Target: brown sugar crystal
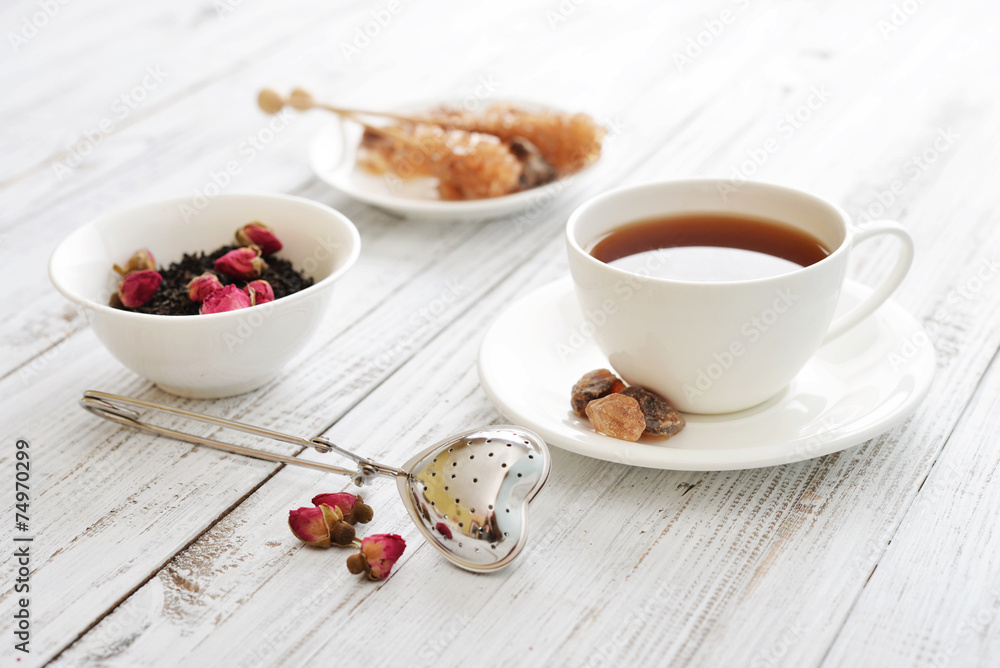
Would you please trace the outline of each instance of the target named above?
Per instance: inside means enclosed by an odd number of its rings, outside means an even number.
[[[646,421],[637,401],[634,398],[615,393],[592,401],[586,407],[586,414],[595,429],[601,433],[616,438],[629,441],[635,441],[639,439],[646,427]]]
[[[581,417],[586,417],[585,410],[589,402],[613,393],[620,392],[625,389],[625,384],[607,369],[599,369],[587,373],[579,379],[572,389],[571,396],[571,402],[574,412]]]
[[[606,130],[587,114],[562,112],[551,110],[530,110],[520,108],[510,103],[498,103],[482,111],[472,112],[451,108],[443,108],[431,113],[431,117],[447,127],[456,128],[471,132],[493,135],[505,142],[510,142],[516,138],[526,139],[538,148],[542,157],[553,166],[560,176],[577,172],[599,159]]]
[[[640,387],[632,386],[624,390],[621,394],[633,398],[637,401],[645,419],[645,430],[650,434],[667,437],[675,435],[685,426],[685,417],[675,409],[663,398]]]
[[[404,178],[427,176],[437,177],[439,196],[445,200],[466,200],[496,197],[512,193],[518,189],[523,167],[510,148],[495,136],[456,129],[448,129],[428,124],[410,124],[366,131],[362,139],[358,160],[359,165],[371,173],[379,174],[390,172]]]

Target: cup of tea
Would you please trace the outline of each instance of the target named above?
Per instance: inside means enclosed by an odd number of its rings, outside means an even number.
[[[683,412],[714,414],[741,411],[770,399],[786,387],[821,345],[840,335],[872,314],[902,282],[914,258],[912,238],[896,221],[877,221],[855,229],[846,212],[832,203],[802,191],[765,183],[702,179],[657,182],[611,190],[584,203],[569,217],[566,232],[570,269],[583,315],[592,325],[594,341],[624,381],[657,392]],[[900,251],[888,276],[859,306],[833,320],[851,251],[856,244],[885,234],[899,240]]]

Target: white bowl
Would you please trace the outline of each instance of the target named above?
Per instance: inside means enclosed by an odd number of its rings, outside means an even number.
[[[202,398],[224,397],[251,391],[271,381],[314,333],[326,311],[334,282],[357,260],[361,242],[356,228],[343,214],[309,199],[274,194],[225,194],[200,203],[200,211],[190,198],[160,201],[106,214],[76,229],[55,249],[49,264],[50,280],[63,295],[82,307],[96,335],[114,357],[131,370],[174,395]],[[151,315],[116,309],[106,305],[119,280],[111,265],[124,263],[138,249],[149,248],[160,267],[179,260],[184,253],[209,252],[233,242],[236,229],[256,219],[272,227],[285,247],[276,255],[292,262],[295,268],[314,279],[313,286],[270,303],[236,311],[206,315],[178,316]]]

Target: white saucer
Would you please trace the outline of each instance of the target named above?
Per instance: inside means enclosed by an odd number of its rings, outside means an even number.
[[[356,123],[335,120],[322,129],[313,142],[310,155],[311,167],[319,178],[340,192],[371,205],[403,217],[442,221],[477,221],[504,216],[526,209],[534,204],[538,205],[546,203],[565,189],[570,181],[576,178],[590,167],[558,181],[536,188],[504,196],[479,200],[453,201],[440,200],[437,191],[437,180],[433,178],[398,179],[391,175],[374,175],[356,166],[356,153],[364,129]],[[416,111],[436,105],[426,104],[420,107],[402,109],[399,111]],[[519,106],[531,108],[539,105],[518,102]]]
[[[570,278],[540,288],[509,306],[490,326],[481,345],[478,364],[481,383],[492,402],[507,419],[539,433],[549,444],[583,455],[629,465],[678,470],[729,470],[786,464],[832,453],[864,442],[890,429],[911,415],[928,392],[936,365],[936,356],[929,337],[912,316],[892,301],[886,303],[871,317],[818,351],[784,392],[757,407],[721,416],[688,415],[686,429],[667,441],[646,436],[634,443],[600,435],[570,410],[570,389],[579,377],[595,368],[608,368],[608,362],[586,333],[589,329],[578,306]],[[848,280],[837,311],[848,309],[871,291],[866,286]]]

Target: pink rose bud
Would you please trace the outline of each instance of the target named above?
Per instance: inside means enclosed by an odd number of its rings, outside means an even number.
[[[124,276],[136,271],[151,270],[156,270],[155,260],[151,252],[147,249],[142,249],[133,254],[124,267],[115,264],[113,267],[116,272]]]
[[[336,511],[327,506],[305,507],[289,511],[289,526],[293,534],[302,541],[310,545],[320,547],[329,547],[331,543],[330,532],[330,526],[338,520]]]
[[[245,247],[230,251],[215,261],[214,266],[215,271],[234,277],[248,280],[258,278],[267,266],[266,262],[261,258],[257,249]]]
[[[394,564],[402,555],[405,549],[405,542],[400,536],[393,534],[378,534],[362,538],[359,555],[353,555],[348,560],[348,568],[353,573],[366,572],[370,580],[379,580],[388,577]]]
[[[200,310],[200,314],[209,314],[226,312],[250,307],[252,305],[248,294],[234,285],[227,285],[208,296],[203,303]]]
[[[357,499],[353,494],[344,492],[342,493],[329,493],[319,494],[313,497],[311,501],[315,506],[326,505],[332,508],[339,508],[343,515],[348,515],[352,510]]]
[[[345,520],[351,524],[362,523],[368,523],[373,518],[373,511],[363,500],[360,495],[355,495],[346,493],[334,493],[320,494],[312,498],[313,505],[326,505],[340,509]]]
[[[274,301],[275,298],[273,289],[267,281],[259,279],[249,282],[244,289],[250,298],[253,305],[258,305]]]
[[[154,296],[162,281],[162,277],[158,272],[151,270],[143,270],[130,273],[119,283],[118,293],[122,305],[128,308],[136,308],[149,302]]]
[[[264,256],[270,255],[282,249],[282,244],[277,238],[269,227],[258,221],[254,221],[237,230],[236,235],[237,242],[244,246],[255,245],[261,249]]]
[[[187,288],[188,296],[192,301],[201,303],[214,293],[223,288],[222,284],[215,274],[207,271],[193,279],[188,283]]]

